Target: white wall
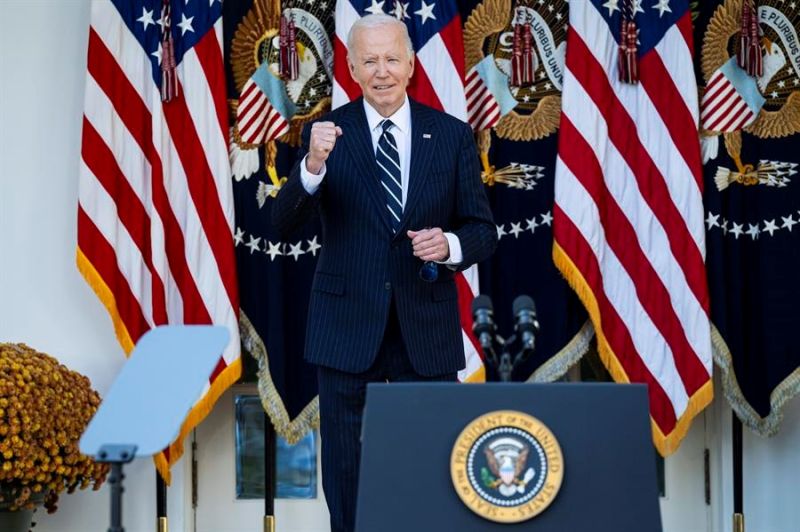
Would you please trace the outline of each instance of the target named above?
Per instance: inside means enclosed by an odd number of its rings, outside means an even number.
[[[66,365],[88,376],[100,394],[107,390],[125,358],[115,339],[108,315],[78,273],[74,265],[77,180],[89,6],[88,0],[3,0],[0,21],[0,341],[25,342],[60,359]],[[745,434],[746,530],[757,532],[797,532],[800,528],[800,401],[796,399],[788,405],[783,431],[770,441]],[[731,530],[730,410],[718,399],[706,417],[706,434],[712,457],[712,491],[711,528],[714,532]],[[51,516],[39,516],[38,532],[90,532],[107,530],[108,491],[105,486],[101,492],[80,492],[62,497],[59,511]],[[126,531],[153,531],[155,514],[154,475],[150,461],[138,461],[127,468],[125,510]],[[183,462],[172,470],[175,477],[169,499],[170,530],[191,530],[191,517]]]
[[[86,375],[101,395],[108,389],[125,358],[106,312],[75,267],[77,180],[90,2],[83,0],[2,0],[0,8],[0,176],[0,341],[26,343],[59,359],[63,364]],[[62,496],[57,514],[36,513],[38,532],[91,532],[108,530],[109,493],[105,485],[100,492],[84,491]],[[126,529],[132,532],[153,531],[155,519],[155,473],[151,460],[141,459],[126,467],[124,514]],[[178,464],[173,471],[173,488],[169,490],[168,512],[173,531],[184,529],[184,465]]]

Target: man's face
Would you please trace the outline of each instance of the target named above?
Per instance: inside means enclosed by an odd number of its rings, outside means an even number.
[[[400,28],[393,25],[386,25],[372,28],[359,28],[353,36],[353,43],[348,55],[348,64],[352,78],[358,83],[367,102],[383,116],[387,117],[394,113],[404,102],[407,87],[414,70],[414,57],[409,55]]]

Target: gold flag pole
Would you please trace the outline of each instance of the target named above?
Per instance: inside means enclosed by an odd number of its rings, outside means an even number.
[[[734,411],[732,414],[732,436],[733,482],[733,532],[744,532],[743,493],[743,431],[741,422]]]

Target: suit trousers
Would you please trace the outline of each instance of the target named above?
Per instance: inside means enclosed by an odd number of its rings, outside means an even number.
[[[393,300],[382,342],[373,365],[365,372],[356,374],[348,373],[318,365],[318,375],[323,488],[330,513],[332,532],[353,532],[355,525],[356,503],[358,488],[359,464],[361,445],[362,421],[367,384],[372,382],[457,381],[457,373],[428,377],[419,375],[411,365],[406,351]]]

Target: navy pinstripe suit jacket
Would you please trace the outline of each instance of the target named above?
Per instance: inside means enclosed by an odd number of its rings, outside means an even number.
[[[437,226],[458,236],[463,251],[462,269],[489,257],[497,243],[496,230],[480,177],[479,164],[472,132],[466,124],[446,114],[411,101],[412,136],[408,194],[398,234],[393,235],[361,97],[319,119],[340,125],[343,132],[326,162],[326,175],[316,193],[310,196],[302,185],[299,166],[308,149],[310,123],[303,132],[303,148],[295,166],[272,206],[272,222],[283,235],[291,232],[318,212],[321,218],[323,237],[310,300],[304,357],[312,363],[352,373],[364,372],[372,365],[383,337],[390,304],[394,296],[401,330],[411,364],[419,374],[428,376],[454,372],[465,366],[456,290],[452,269],[439,265],[439,281],[426,283],[417,276],[422,262],[413,255],[411,243],[405,231]]]

